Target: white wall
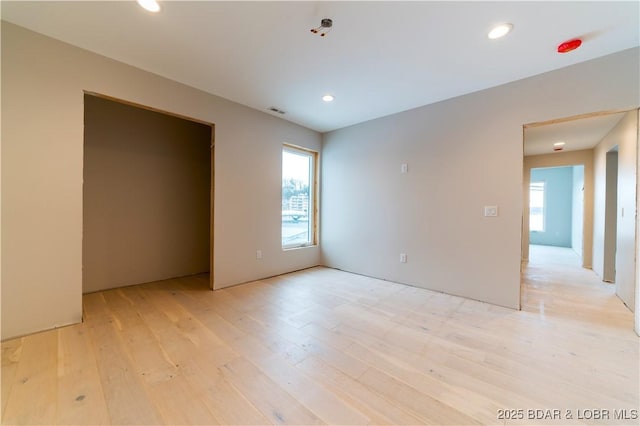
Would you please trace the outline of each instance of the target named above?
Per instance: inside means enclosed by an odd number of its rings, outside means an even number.
[[[594,223],[594,270],[601,278],[603,274],[605,209],[606,160],[607,152],[618,145],[617,227],[615,275],[616,289],[617,294],[631,310],[635,310],[635,280],[636,272],[635,268],[636,256],[636,195],[637,128],[638,124],[637,111],[627,112],[621,120],[597,146],[594,150],[595,200]]]
[[[509,84],[371,121],[325,134],[323,148],[322,231],[323,257],[325,265],[459,295],[513,308],[520,307],[520,265],[522,220],[523,124],[592,112],[638,105],[638,84],[639,60],[637,48]],[[499,205],[499,217],[485,218],[482,210],[484,205]],[[405,161],[409,166],[409,174],[401,174],[399,165]],[[401,252],[408,253],[408,263],[402,265],[398,259]]]
[[[83,90],[95,92],[216,124],[215,172],[214,281],[217,288],[316,265],[321,261],[318,247],[283,252],[280,245],[281,163],[281,144],[287,142],[317,150],[321,149],[321,137],[318,133],[280,119],[78,48],[57,41],[3,21],[2,35],[2,339],[81,321],[82,311],[82,184],[83,152]],[[255,250],[262,249],[264,259],[256,261]]]
[[[571,248],[580,256],[581,260],[583,256],[583,237],[584,215],[584,165],[572,167],[573,176],[572,183],[572,219],[571,242]]]

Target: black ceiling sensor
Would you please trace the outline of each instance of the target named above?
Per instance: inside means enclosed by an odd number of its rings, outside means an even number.
[[[321,23],[319,27],[313,28],[310,31],[315,34],[319,34],[322,38],[323,37],[331,30],[333,23],[332,19],[328,18],[321,19]]]

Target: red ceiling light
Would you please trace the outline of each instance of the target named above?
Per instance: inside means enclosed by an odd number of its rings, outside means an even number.
[[[583,40],[579,39],[574,39],[569,41],[564,42],[559,45],[558,44],[557,51],[559,53],[567,53],[576,49],[581,46]]]

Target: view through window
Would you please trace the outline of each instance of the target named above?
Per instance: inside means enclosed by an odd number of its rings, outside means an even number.
[[[544,209],[545,187],[545,181],[530,182],[530,216],[529,221],[530,231],[544,232]]]
[[[283,149],[282,166],[282,247],[289,248],[315,244],[314,226],[315,220],[314,214],[315,174],[315,152],[304,150],[286,145]]]

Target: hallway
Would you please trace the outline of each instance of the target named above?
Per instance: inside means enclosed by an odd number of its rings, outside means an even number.
[[[569,248],[535,245],[530,245],[530,262],[524,265],[522,286],[522,311],[538,314],[541,319],[550,318],[567,321],[578,327],[599,329],[603,331],[629,334],[625,332],[633,330],[633,314],[615,294],[615,284],[604,283],[592,270],[583,268],[577,254]]]

